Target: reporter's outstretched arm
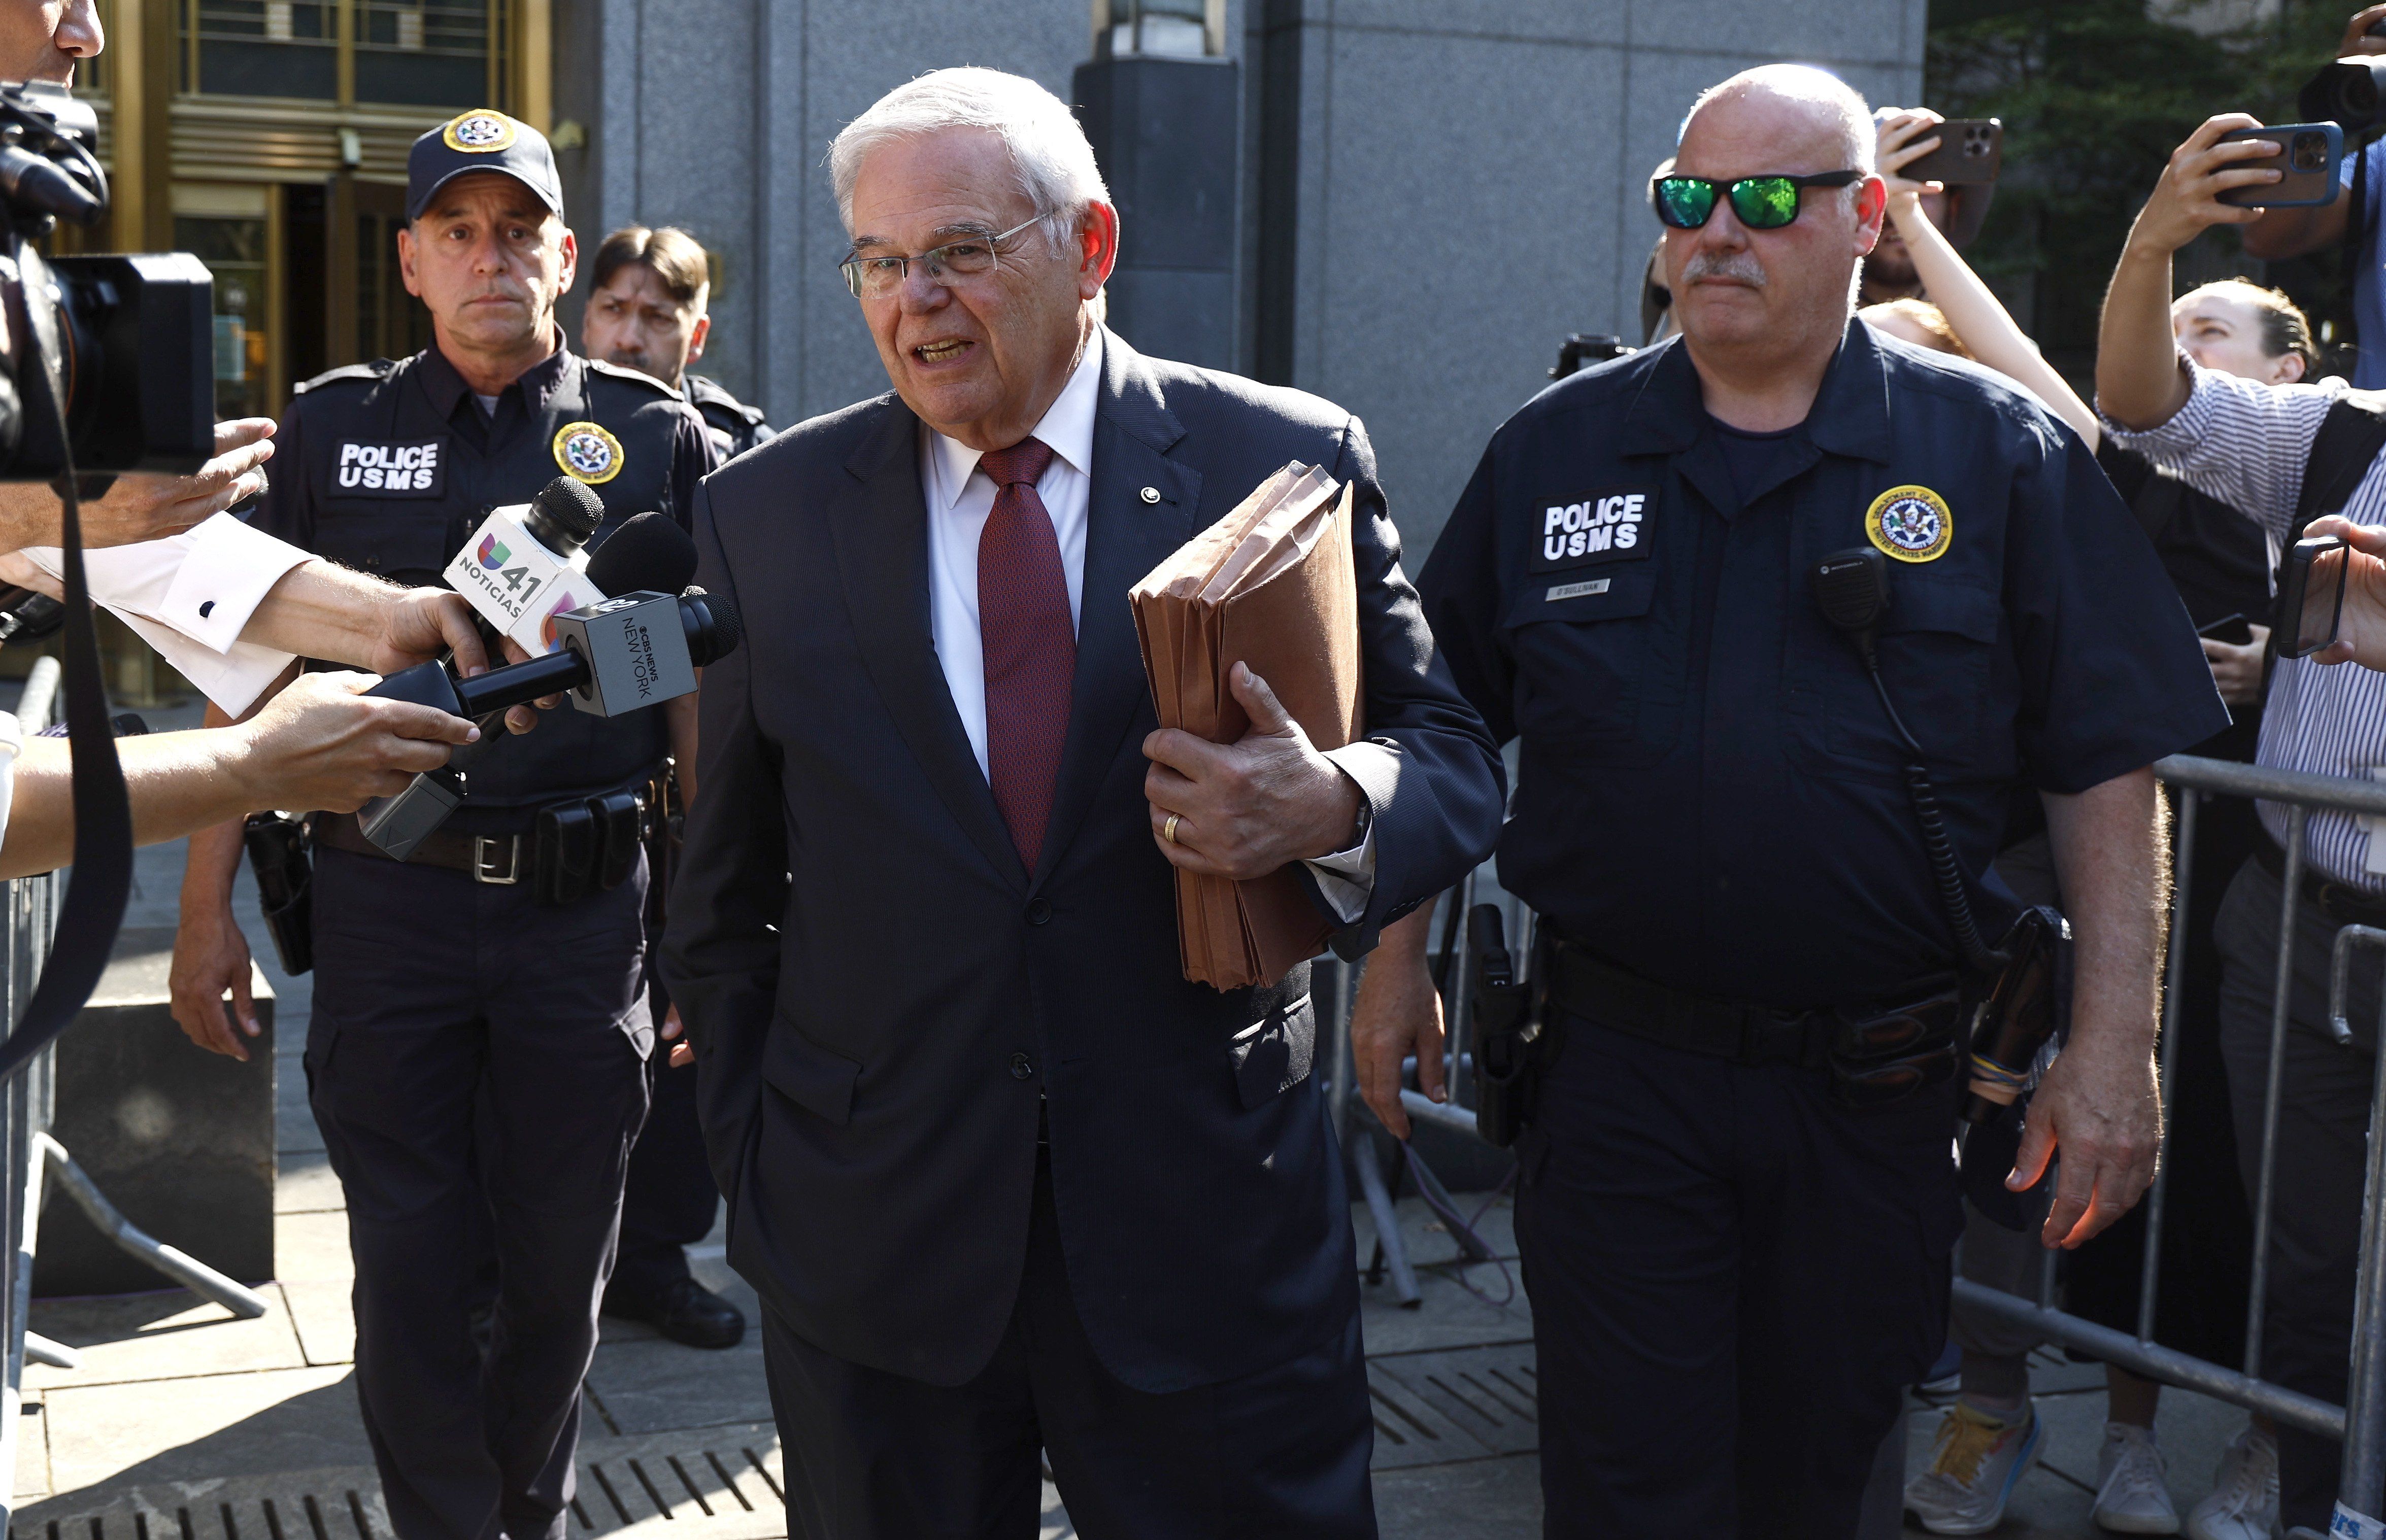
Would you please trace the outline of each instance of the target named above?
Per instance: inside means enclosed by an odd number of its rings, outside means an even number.
[[[1904,166],[1936,149],[1941,141],[1931,130],[1941,119],[1928,109],[1908,109],[1883,115],[1878,126],[1879,162],[1889,194],[1888,210],[1926,292],[1978,361],[2023,385],[2080,434],[2092,450],[2100,443],[2102,430],[2091,408],[2044,359],[2038,347],[1919,206],[1922,194],[1940,190],[1940,184],[1917,182],[1899,174]]]
[[[82,502],[79,511],[83,545],[94,549],[140,543],[179,533],[258,493],[266,484],[261,467],[273,454],[271,419],[242,419],[216,424],[216,455],[189,478],[132,473],[118,477],[105,497]],[[0,552],[61,544],[62,512],[58,495],[46,484],[29,482],[0,482]]]
[[[2098,408],[2114,422],[2131,430],[2150,430],[2170,419],[2186,403],[2190,390],[2171,329],[2171,254],[2211,225],[2249,223],[2260,211],[2216,202],[2218,192],[2275,182],[2279,173],[2272,168],[2245,168],[2237,162],[2279,153],[2277,142],[2262,139],[2218,143],[2223,133],[2262,126],[2246,114],[2223,114],[2205,120],[2173,154],[2132,227],[2112,280],[2102,313],[2096,378]]]
[[[400,791],[416,773],[446,763],[449,746],[478,736],[471,723],[428,707],[362,696],[374,681],[358,673],[308,675],[241,726],[149,734],[119,741],[118,749],[131,805],[136,845],[159,844],[266,806],[352,809],[371,796]],[[73,860],[73,823],[70,747],[62,738],[33,738],[19,757],[6,830],[0,836],[0,878],[52,870]]]
[[[128,766],[128,782],[135,784],[137,836],[144,842],[192,833],[170,990],[176,1020],[199,1045],[244,1059],[247,1055],[224,1016],[223,996],[232,991],[246,1035],[255,1035],[254,1017],[246,1003],[248,952],[231,910],[231,889],[242,851],[242,820],[248,812],[269,808],[351,811],[371,797],[401,791],[415,774],[446,762],[450,745],[472,741],[478,734],[470,722],[430,708],[361,695],[374,682],[364,674],[320,673],[302,676],[237,726],[212,706],[202,732],[125,741],[128,748],[177,737],[214,739],[206,767],[208,795],[195,798],[179,781],[173,790],[184,798],[160,809],[171,819],[144,825],[139,810],[142,793]]]

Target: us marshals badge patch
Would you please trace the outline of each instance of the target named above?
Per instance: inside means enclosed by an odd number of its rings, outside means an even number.
[[[622,468],[623,453],[620,442],[606,429],[591,421],[583,420],[568,423],[559,430],[553,442],[554,457],[559,468],[567,474],[587,484],[602,484],[613,479]]]
[[[1937,559],[1948,550],[1952,541],[1953,515],[1946,502],[1935,491],[1917,485],[1900,485],[1882,493],[1871,505],[1865,517],[1865,532],[1870,543],[1886,556],[1897,560],[1918,564]]]
[[[460,114],[445,125],[441,138],[448,147],[458,152],[480,154],[496,153],[510,147],[516,142],[517,132],[513,119],[493,109],[483,108]]]

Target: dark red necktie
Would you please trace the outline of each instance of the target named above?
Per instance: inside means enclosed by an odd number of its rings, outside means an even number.
[[[1031,437],[1007,449],[984,454],[978,462],[998,489],[977,551],[979,617],[984,665],[988,771],[991,789],[1023,863],[1035,871],[1052,803],[1071,709],[1075,639],[1066,579],[1053,523],[1035,486],[1054,457],[1051,448]]]

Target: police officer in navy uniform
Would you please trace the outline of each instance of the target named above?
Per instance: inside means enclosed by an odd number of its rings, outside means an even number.
[[[1686,122],[1674,176],[1653,184],[1683,337],[1554,384],[1498,431],[1419,581],[1434,635],[1470,701],[1522,757],[1498,872],[1540,917],[1544,1032],[1538,1104],[1519,1148],[1518,1240],[1537,1329],[1545,1523],[1550,1535],[1846,1537],[1901,1399],[1943,1343],[1959,1192],[1950,1153],[1962,1084],[1951,1027],[1963,956],[1925,844],[1899,738],[1852,638],[1826,620],[1809,582],[1823,557],[1854,548],[1878,553],[1891,597],[1876,639],[1884,691],[1919,746],[1978,930],[1994,947],[2019,908],[1989,872],[2014,787],[2042,794],[2078,947],[2071,1037],[2036,1093],[2008,1185],[2031,1186],[2061,1149],[2045,1244],[2076,1246],[2129,1208],[2152,1178],[2159,1116],[2152,1062],[2165,863],[2152,763],[2228,724],[2191,624],[2144,538],[2081,443],[2029,397],[1976,368],[1877,337],[1850,318],[1856,263],[1877,234],[1885,200],[1863,100],[1822,71],[1777,65],[1735,77],[1703,96]],[[1361,1088],[1397,1132],[1401,1055],[1415,1053],[1426,1094],[1440,1096],[1441,1037],[1419,914],[1387,931],[1353,1020]],[[1905,1016],[1933,1031],[1889,1067],[1865,1059],[1845,1024]]]
[[[612,1256],[627,1156],[646,1115],[653,1031],[643,1004],[645,866],[634,817],[617,885],[542,855],[578,839],[627,793],[650,806],[667,751],[693,738],[693,699],[609,720],[559,708],[521,737],[491,733],[468,767],[465,802],[406,863],[386,858],[346,816],[313,820],[316,985],[305,1058],[311,1105],[345,1193],[356,1266],[357,1384],[394,1527],[404,1540],[561,1539],[572,1489],[583,1380],[596,1343],[596,1305]],[[668,385],[569,352],[553,313],[577,261],[548,143],[531,127],[486,108],[465,113],[415,142],[398,255],[407,287],[432,311],[434,343],[414,357],[335,369],[309,382],[286,414],[260,527],[323,556],[404,582],[433,582],[492,507],[525,502],[560,473],[587,483],[606,507],[592,545],[634,514],[660,509],[684,523],[697,481],[714,462],[703,423]],[[236,823],[193,840],[177,961],[204,976],[177,1008],[211,1007],[249,965],[228,904],[240,843]],[[480,1260],[495,1248],[498,1291],[484,1346],[471,1329]]]
[[[706,422],[722,463],[767,440],[772,433],[760,408],[745,404],[714,380],[686,371],[703,354],[711,334],[709,261],[702,245],[679,227],[630,225],[611,232],[599,245],[592,265],[592,292],[583,316],[582,344],[586,356],[640,370],[681,389]]]
[[[684,1250],[712,1229],[722,1198],[703,1147],[696,1104],[696,1074],[677,1014],[659,977],[651,981],[651,1004],[662,1037],[675,1044],[669,1063],[658,1065],[649,1116],[630,1162],[616,1264],[602,1304],[606,1313],[643,1321],[672,1340],[700,1348],[726,1349],[743,1339],[744,1313],[694,1276]],[[708,379],[684,372],[710,338],[709,263],[702,246],[683,229],[631,225],[612,231],[599,244],[591,266],[591,294],[583,314],[581,339],[584,356],[643,372],[682,390],[705,420],[718,457],[723,462],[770,436],[761,415]],[[681,757],[668,804],[679,827],[695,785],[693,761]],[[650,932],[659,932],[662,915],[659,891],[650,905]],[[675,843],[665,848],[666,865],[673,857]]]

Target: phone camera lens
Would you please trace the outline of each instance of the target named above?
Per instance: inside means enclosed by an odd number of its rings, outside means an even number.
[[[2324,169],[2326,162],[2326,140],[2323,134],[2306,131],[2293,135],[2290,146],[2290,165],[2297,172],[2313,172]]]

